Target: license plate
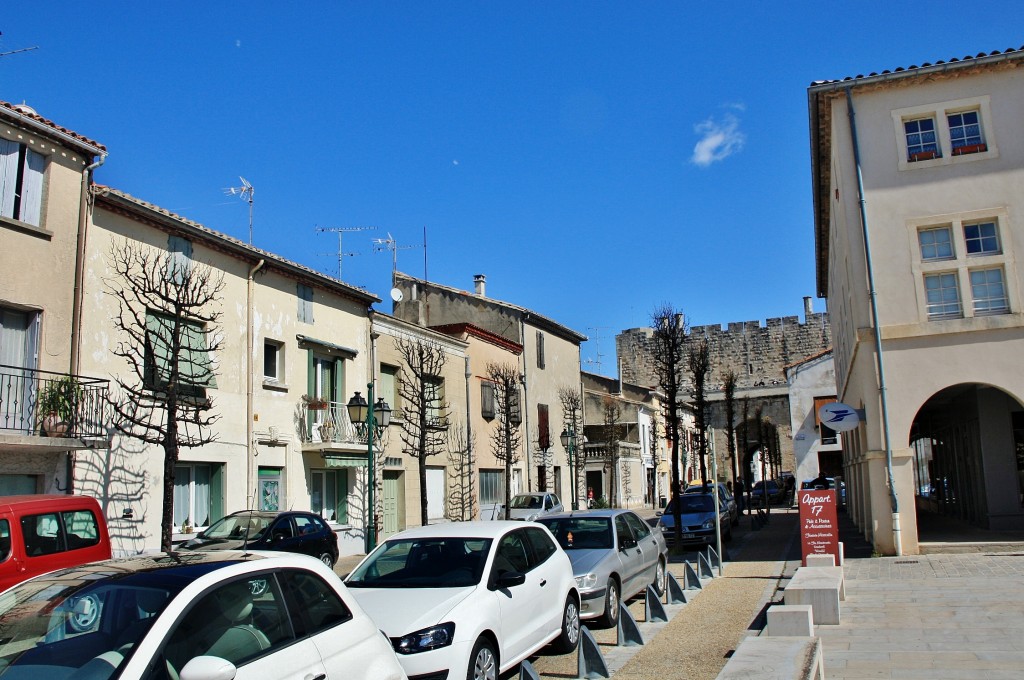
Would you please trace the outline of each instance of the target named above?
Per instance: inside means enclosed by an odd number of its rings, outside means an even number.
[[[682,536],[683,539],[691,539],[695,537],[695,534],[691,533],[683,533]]]

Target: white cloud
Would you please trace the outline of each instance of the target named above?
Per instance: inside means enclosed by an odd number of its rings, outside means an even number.
[[[695,146],[690,161],[701,167],[706,167],[715,162],[720,161],[741,150],[745,142],[746,137],[739,129],[740,121],[733,115],[728,113],[717,120],[710,118],[694,127],[695,132],[702,137]]]

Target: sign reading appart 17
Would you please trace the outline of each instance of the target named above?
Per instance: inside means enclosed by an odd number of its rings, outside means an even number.
[[[839,565],[838,548],[839,536],[837,516],[836,489],[804,489],[798,491],[798,499],[800,519],[800,528],[803,566],[806,565],[807,555],[830,554],[836,557],[836,564]]]

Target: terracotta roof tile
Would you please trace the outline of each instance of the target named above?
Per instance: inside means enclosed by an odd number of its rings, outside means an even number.
[[[940,60],[933,63],[923,62],[920,66],[916,65],[905,67],[897,67],[891,70],[885,70],[880,73],[873,72],[867,75],[859,74],[855,76],[832,80],[813,81],[811,87],[842,82],[850,82],[897,73],[901,73],[939,66],[949,63],[954,63],[977,60],[1000,55],[1010,54],[1024,50],[1024,46],[1017,48],[1008,48],[1004,50],[996,50],[986,53],[981,51],[975,56],[968,55],[961,58],[952,58],[947,61]]]
[[[27,118],[61,133],[78,141],[84,145],[92,148],[86,150],[97,150],[101,152],[106,152],[106,148],[103,144],[82,135],[57,124],[54,122],[41,116],[33,111],[27,110],[27,105],[18,105],[0,100],[0,115],[8,114],[9,118],[11,113],[21,117]]]

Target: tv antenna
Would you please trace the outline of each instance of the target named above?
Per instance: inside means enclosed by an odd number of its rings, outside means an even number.
[[[8,51],[4,52],[0,52],[0,57],[3,57],[34,50],[38,49],[38,46],[31,46],[33,47],[22,48]]]
[[[596,366],[597,373],[600,374],[601,370],[603,354],[600,348],[601,334],[601,330],[609,329],[610,327],[603,326],[601,327],[588,327],[587,331],[596,331],[594,339],[596,345],[596,349],[595,353],[596,359],[586,359],[584,363],[597,365]]]
[[[387,239],[373,239],[373,252],[380,252],[387,251],[391,252],[393,260],[393,275],[397,270],[397,251],[411,249],[421,247],[416,245],[399,246],[397,242],[388,231]]]
[[[243,200],[247,200],[249,207],[249,244],[252,245],[253,225],[253,212],[254,188],[244,177],[238,176],[242,186],[225,188],[223,192],[227,195],[239,195]]]
[[[338,248],[337,252],[338,264],[338,278],[342,279],[342,262],[344,256],[354,256],[360,254],[356,252],[344,252],[342,242],[343,234],[350,232],[357,232],[369,230],[376,230],[376,226],[338,227],[324,227],[316,226],[314,230],[318,233],[337,233],[338,237]]]

